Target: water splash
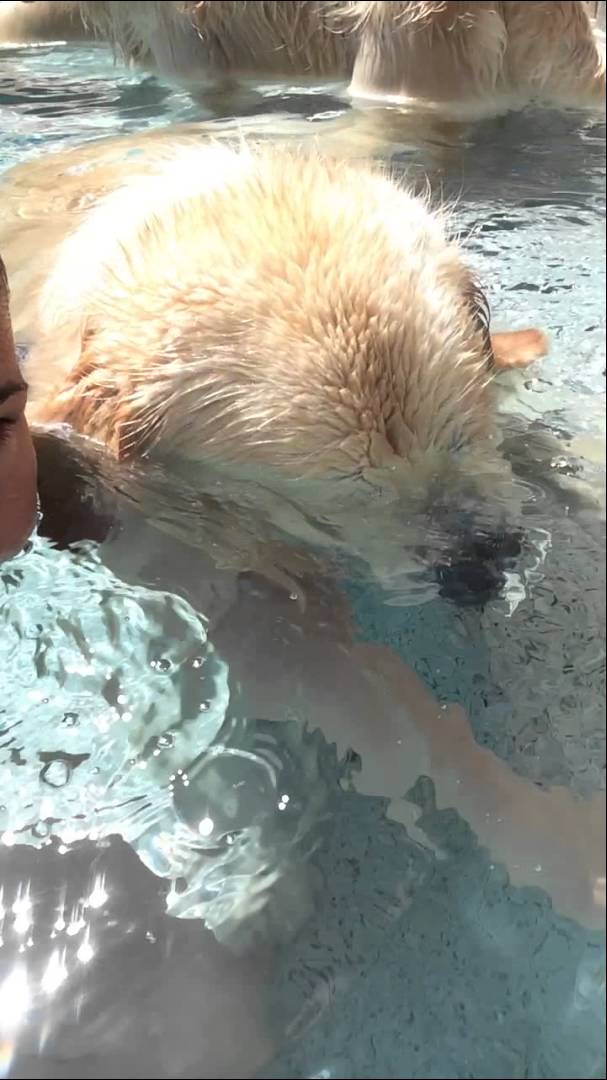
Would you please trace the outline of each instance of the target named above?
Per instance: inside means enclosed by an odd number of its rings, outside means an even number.
[[[322,818],[327,786],[323,773],[320,737],[306,736],[298,723],[280,724],[280,741],[274,724],[229,717],[228,668],[208,640],[205,620],[178,596],[123,584],[104,567],[92,545],[64,554],[36,538],[29,553],[4,566],[0,574],[0,620],[5,682],[0,709],[0,763],[4,779],[0,821],[1,842],[43,846],[56,836],[65,846],[85,838],[101,841],[113,833],[123,836],[153,873],[172,881],[166,904],[172,915],[203,918],[220,938],[234,940],[252,923],[280,938],[290,935],[307,913],[312,894],[304,862],[314,847],[315,827]],[[98,908],[107,898],[102,881],[97,881],[87,904]],[[26,928],[26,896],[17,913]],[[273,902],[287,890],[288,903]]]

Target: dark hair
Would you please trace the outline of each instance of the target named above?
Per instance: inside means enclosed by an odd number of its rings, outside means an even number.
[[[471,313],[477,328],[480,332],[484,343],[487,366],[490,372],[494,367],[494,359],[490,333],[490,308],[487,298],[478,282],[473,279],[466,293],[466,303]]]
[[[0,286],[7,294],[9,290],[8,281],[8,277],[5,265],[0,255]]]

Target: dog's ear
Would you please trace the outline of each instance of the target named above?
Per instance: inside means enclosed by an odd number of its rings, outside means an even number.
[[[517,331],[494,333],[490,335],[494,369],[498,371],[513,368],[523,368],[546,355],[548,348],[548,342],[545,334],[540,330],[532,328]]]
[[[88,327],[72,336],[60,336],[65,355],[72,358],[59,382],[48,379],[37,400],[30,402],[28,413],[30,420],[43,425],[54,423],[67,424],[80,434],[102,443],[115,459],[122,462],[141,456],[153,445],[164,419],[164,409],[150,393],[150,381],[142,383],[135,379],[129,367],[117,367],[111,342],[105,347],[102,335]],[[31,354],[35,370],[50,374],[56,360],[56,341],[51,351],[42,346]]]
[[[477,281],[472,279],[465,290],[465,301],[484,342],[489,371],[499,371],[517,367],[522,368],[546,355],[548,348],[548,342],[544,333],[534,327],[517,331],[494,333],[490,331],[490,309],[486,296]]]
[[[120,408],[111,440],[111,448],[118,461],[122,462],[142,456],[154,445],[163,418],[155,411],[134,408],[128,409]]]
[[[73,371],[71,393],[74,411],[71,421],[78,431],[101,441],[118,461],[123,462],[140,457],[154,444],[165,419],[165,397],[156,392],[157,386],[147,367],[122,361],[111,331],[108,337],[105,322],[97,327],[91,319],[84,329],[79,360]]]

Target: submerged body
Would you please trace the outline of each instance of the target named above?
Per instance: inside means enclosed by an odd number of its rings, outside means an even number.
[[[0,41],[81,40],[85,36],[110,42],[124,58],[185,86],[196,96],[237,83],[294,80],[342,83],[354,97],[386,98],[407,107],[462,120],[473,120],[537,102],[559,107],[605,107],[605,42],[595,25],[591,5],[583,2],[475,2],[387,0],[281,0],[277,3],[220,0],[186,3],[165,0],[56,3],[2,3],[0,14]]]

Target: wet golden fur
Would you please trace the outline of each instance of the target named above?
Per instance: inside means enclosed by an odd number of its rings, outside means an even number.
[[[373,565],[386,560],[387,538],[377,526],[379,508],[427,508],[438,483],[447,488],[459,477],[491,475],[490,490],[502,469],[492,448],[493,408],[486,306],[478,286],[435,213],[376,169],[283,151],[171,145],[144,157],[142,171],[81,216],[70,237],[57,245],[31,327],[34,345],[29,364],[34,420],[65,423],[104,444],[121,462],[147,457],[167,460],[192,490],[211,492],[224,481],[239,487],[239,504],[263,508],[276,527],[301,539],[320,542],[322,535],[308,520],[327,522],[335,547],[359,553]],[[543,338],[495,338],[499,364],[530,360],[542,351]],[[403,555],[404,523],[395,537],[395,559]]]
[[[295,147],[312,152],[321,147],[324,155],[347,160],[368,162],[374,155],[384,156],[386,138],[396,153],[404,149],[403,142],[390,143],[391,133],[374,121],[366,128],[352,109],[339,117],[323,121],[320,128],[304,119],[272,116],[271,124],[266,124],[264,116],[239,119],[237,125],[201,121],[158,128],[96,140],[32,158],[14,166],[0,176],[0,248],[10,274],[13,300],[13,326],[20,340],[31,340],[31,321],[35,316],[37,289],[48,273],[57,248],[79,220],[103,197],[140,175],[163,167],[176,148],[182,153],[188,146],[193,151],[209,140],[231,146],[241,137],[256,144]],[[449,136],[442,125],[421,123],[411,116],[406,137],[412,142],[423,139],[431,126],[434,141],[421,152],[425,171],[432,170],[435,157],[441,170],[448,153],[458,154],[457,148],[441,140]]]
[[[385,98],[457,119],[473,119],[525,106],[534,101],[557,106],[605,106],[605,37],[596,27],[590,4],[577,0],[566,2],[478,0],[474,3],[443,0],[259,0],[253,3],[231,0],[180,3],[166,0],[56,3],[11,4],[10,8],[30,11],[31,37],[35,39],[36,9],[40,9],[41,36],[45,34],[49,7],[64,21],[68,11],[80,37],[82,21],[90,33],[110,42],[122,56],[185,84],[194,94],[240,81],[296,78],[348,83],[353,96]],[[10,40],[11,20],[25,22],[25,16],[0,12],[0,40]]]
[[[22,44],[67,41],[81,42],[91,40],[91,30],[84,24],[78,3],[58,2],[54,0],[38,0],[34,3],[23,3],[16,0],[4,0],[0,5],[0,44]]]
[[[350,476],[473,442],[489,433],[491,413],[485,343],[472,302],[477,289],[455,246],[446,242],[440,221],[419,201],[371,169],[289,153],[190,147],[159,165],[156,176],[138,177],[99,204],[62,247],[40,300],[38,343],[31,361],[35,384],[42,368],[52,381],[44,412],[100,439],[122,458],[163,443],[186,458],[241,462],[243,468],[257,464],[292,476],[332,474]]]

